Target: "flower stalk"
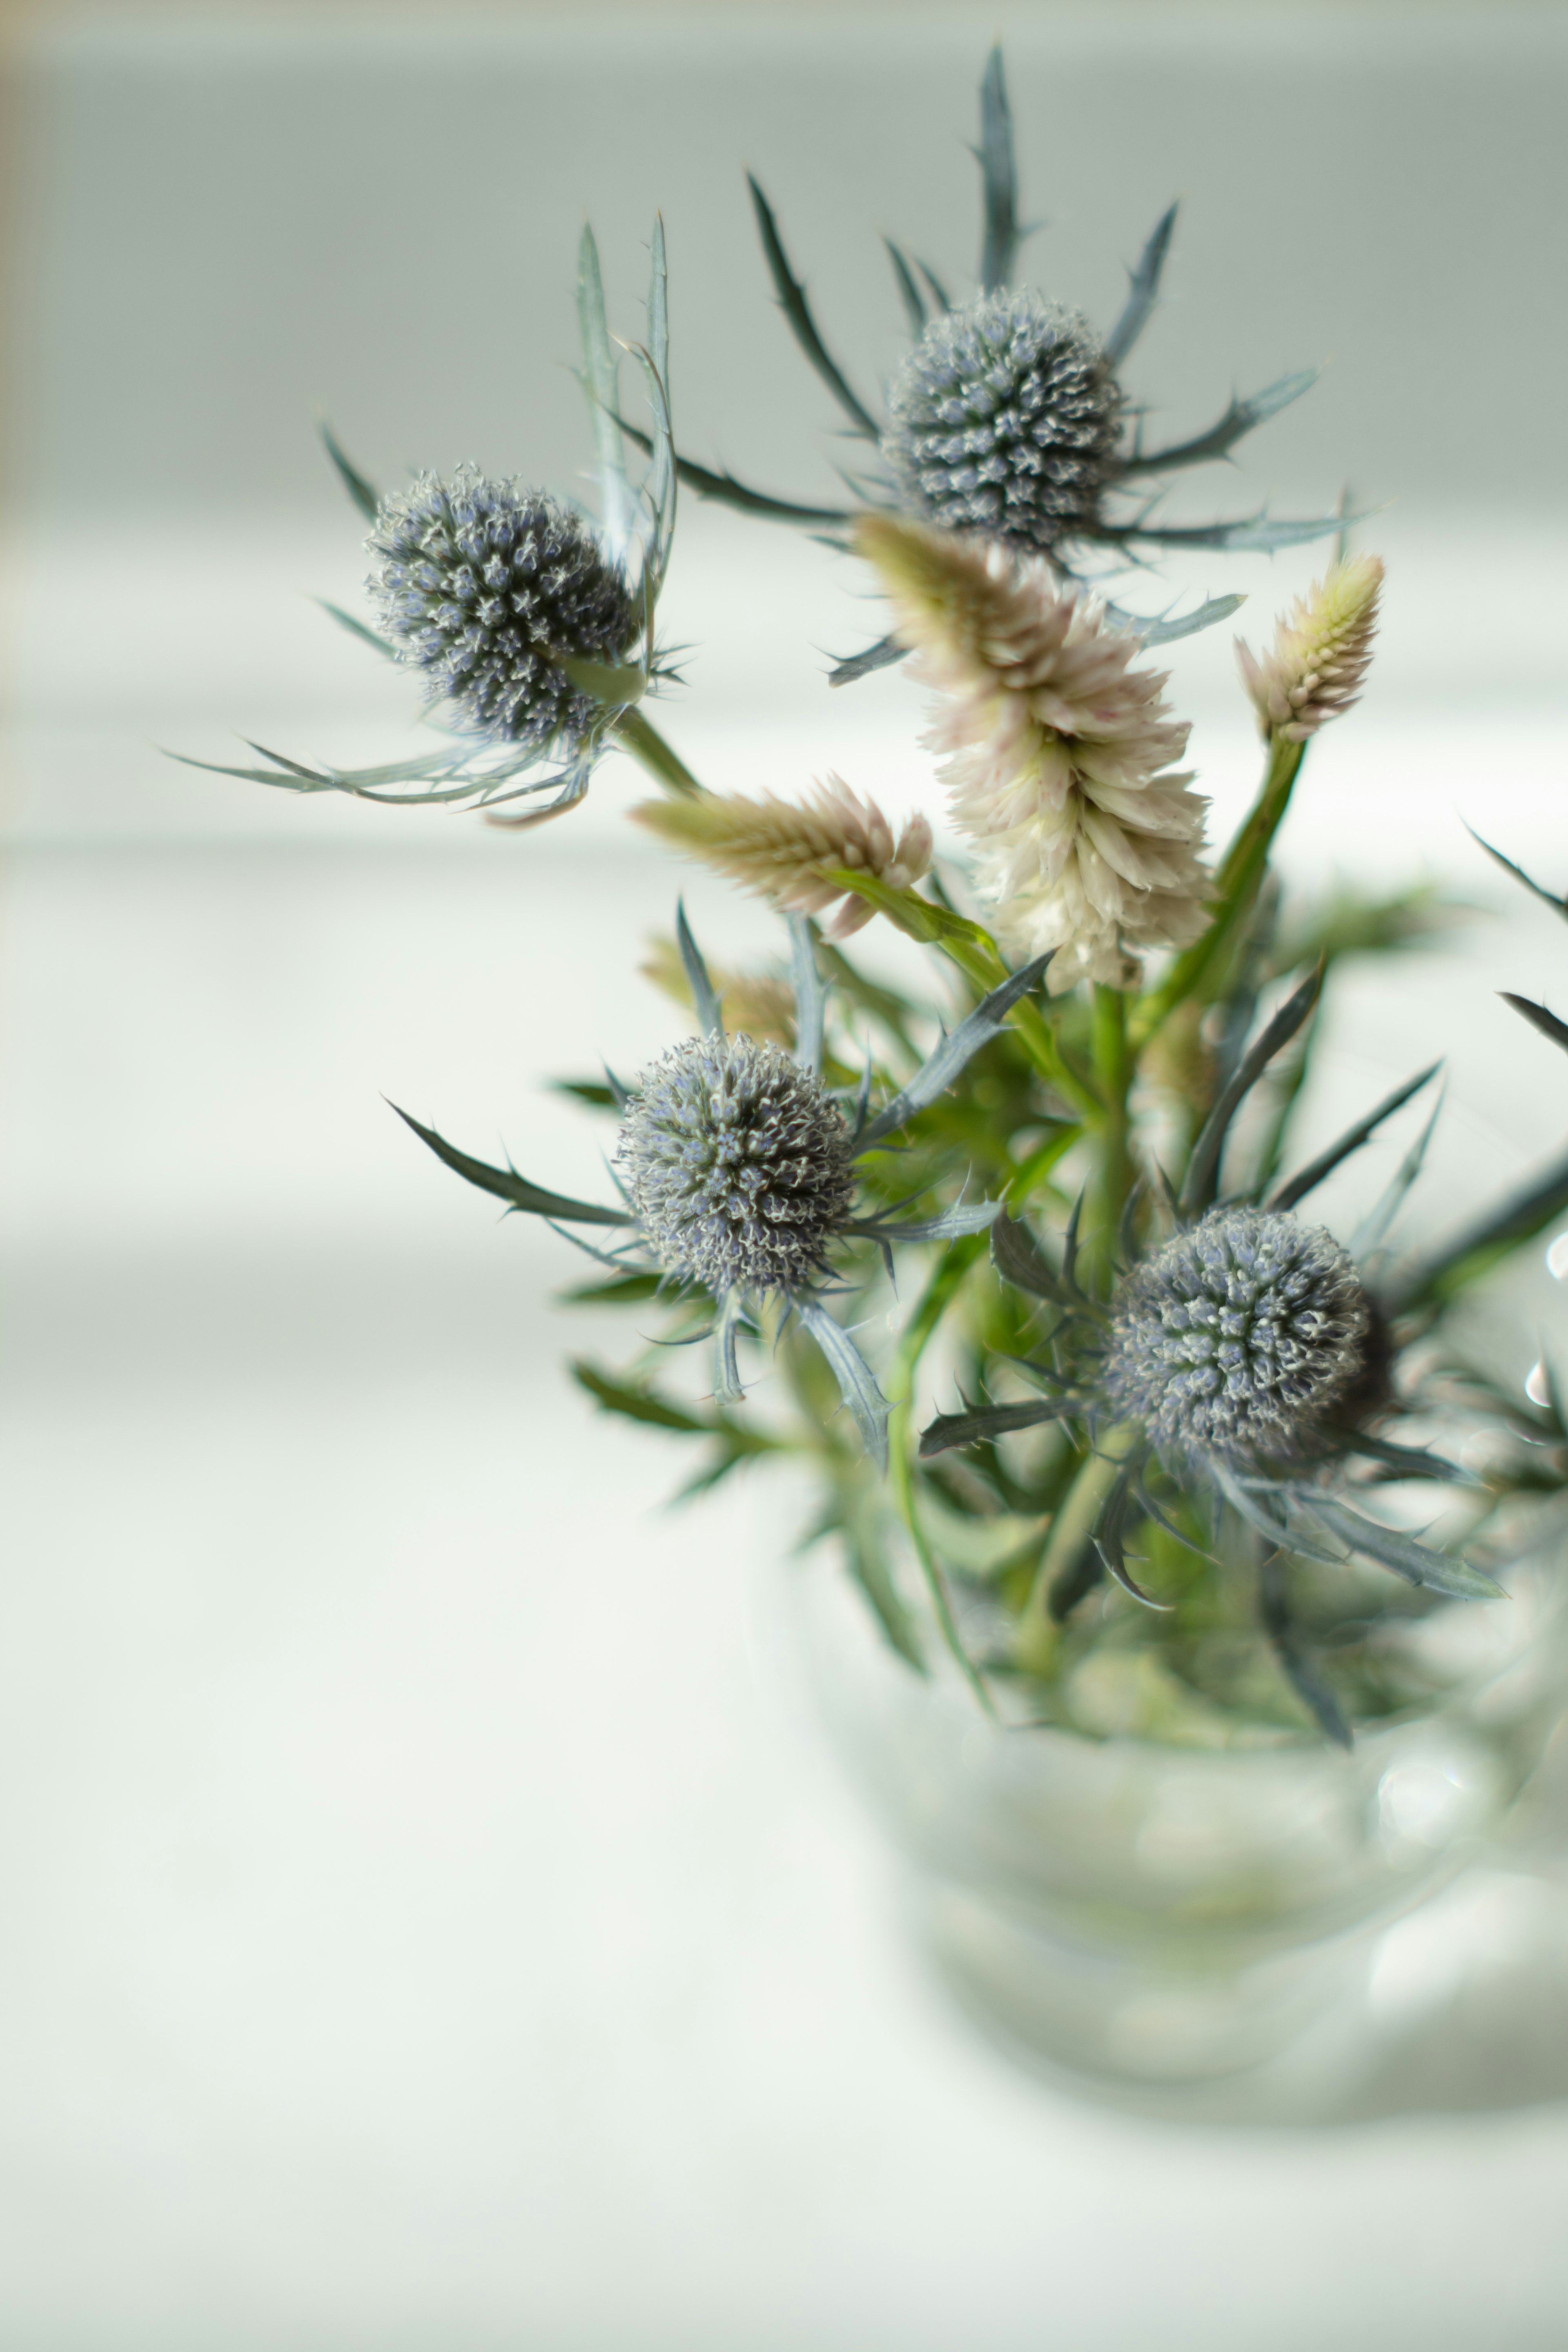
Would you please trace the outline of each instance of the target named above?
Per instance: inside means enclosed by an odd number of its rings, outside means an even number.
[[[628,707],[616,713],[609,726],[617,741],[672,798],[690,800],[708,797],[707,790],[686,766],[639,707]]]

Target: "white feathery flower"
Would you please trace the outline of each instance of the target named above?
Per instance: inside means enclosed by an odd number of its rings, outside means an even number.
[[[1199,856],[1207,802],[1189,790],[1190,774],[1169,772],[1186,747],[1188,726],[1173,719],[1162,698],[1165,674],[1133,668],[1141,641],[1109,625],[1098,603],[1062,590],[1047,563],[880,512],[857,525],[858,548],[875,566],[894,609],[896,635],[921,656],[917,674],[944,695],[925,740],[947,756],[942,772],[955,824],[978,845],[977,877],[1002,945],[1023,957],[1056,949],[1047,983],[1058,994],[1084,978],[1129,988],[1139,976],[1127,947],[1183,946],[1205,929],[1209,880]]]
[[[897,888],[908,888],[929,869],[932,853],[931,829],[924,815],[914,815],[897,835],[874,801],[860,798],[838,777],[831,774],[808,801],[795,804],[765,792],[759,799],[717,794],[640,803],[630,814],[667,841],[787,910],[816,915],[840,899],[839,911],[826,928],[828,936],[843,940],[869,920],[875,909],[827,877],[834,867],[864,872]]]
[[[1274,647],[1258,660],[1242,640],[1237,639],[1237,660],[1263,734],[1303,742],[1331,719],[1343,714],[1356,700],[1369,666],[1384,574],[1383,562],[1373,555],[1340,562],[1278,624]]]

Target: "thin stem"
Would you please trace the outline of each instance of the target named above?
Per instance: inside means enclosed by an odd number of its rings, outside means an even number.
[[[1096,1265],[1109,1267],[1110,1251],[1132,1179],[1128,1096],[1133,1066],[1127,1035],[1127,1001],[1121,991],[1096,984],[1093,1006],[1093,1045],[1095,1072],[1103,1106],[1100,1129],[1101,1146],[1095,1178],[1088,1241]]]
[[[1015,1634],[1015,1657],[1024,1670],[1039,1675],[1048,1673],[1055,1658],[1058,1636],[1048,1605],[1053,1589],[1079,1564],[1092,1539],[1094,1525],[1128,1455],[1142,1438],[1137,1424],[1121,1423],[1104,1433],[1084,1459],[1052,1522],[1049,1536]]]
[[[1058,1130],[1015,1167],[1007,1181],[1005,1197],[1009,1214],[1016,1214],[1027,1202],[1036,1186],[1081,1138],[1084,1129],[1073,1123]]]
[[[993,940],[981,927],[908,888],[901,889],[853,868],[826,868],[823,879],[863,898],[909,935],[942,951],[984,993],[999,985],[1010,975]],[[1008,1017],[1040,1076],[1079,1111],[1091,1116],[1100,1109],[1100,1100],[1091,1081],[1067,1061],[1053,1030],[1035,1003],[1026,997],[1014,1006]]]
[[[889,1480],[895,1503],[920,1564],[943,1641],[983,1709],[994,1719],[997,1712],[982,1674],[964,1648],[942,1574],[921,1524],[914,1489],[911,1429],[914,1374],[921,1357],[946,1307],[986,1244],[983,1234],[964,1238],[950,1245],[928,1284],[903,1332],[888,1381],[892,1409],[889,1421]]]
[[[1306,745],[1275,734],[1258,799],[1226,855],[1216,880],[1217,912],[1207,931],[1177,958],[1159,987],[1144,1002],[1134,1015],[1134,1042],[1140,1047],[1148,1042],[1177,1005],[1194,994],[1213,962],[1251,910],[1267,863],[1273,838],[1285,814]]]
[[[671,796],[682,798],[706,797],[708,793],[637,707],[627,707],[610,719],[610,730],[624,750],[638,760],[654,778]]]

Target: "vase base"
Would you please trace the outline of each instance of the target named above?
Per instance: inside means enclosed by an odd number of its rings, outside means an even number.
[[[951,1992],[989,2040],[1062,2089],[1096,2103],[1182,2122],[1310,2122],[1340,2114],[1368,2070],[1376,2045],[1365,1998],[1376,1938],[1362,1933],[1221,1974],[1131,1965],[1059,1942],[1031,1922],[1009,1917],[956,1887],[925,1885],[912,1897],[914,1932]]]

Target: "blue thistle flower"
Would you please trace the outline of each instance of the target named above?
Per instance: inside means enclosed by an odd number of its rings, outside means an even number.
[[[1103,547],[1122,565],[1163,546],[1267,551],[1339,534],[1343,513],[1296,520],[1253,515],[1194,525],[1161,523],[1152,518],[1168,476],[1191,466],[1225,459],[1243,437],[1309,390],[1319,371],[1300,370],[1228,406],[1212,425],[1191,437],[1151,450],[1121,431],[1130,412],[1118,373],[1155,310],[1178,207],[1169,206],[1146,242],[1119,314],[1103,338],[1076,311],[1011,284],[1023,236],[1011,122],[1001,51],[993,49],[982,85],[980,161],[985,209],[977,298],[956,305],[931,266],[884,239],[913,343],[897,375],[884,416],[862,396],[823,336],[763,187],[748,175],[760,238],[780,310],[803,354],[841,410],[848,434],[878,450],[887,470],[839,470],[860,505],[800,503],[677,454],[676,473],[702,497],[842,544],[868,504],[1001,543],[1019,556],[1048,556],[1058,572],[1083,580],[1087,552]],[[1212,598],[1182,618],[1153,620],[1106,608],[1148,644],[1164,643],[1218,623],[1245,601],[1236,593]],[[830,682],[845,684],[902,658],[907,648],[892,635],[835,667]],[[651,436],[626,424],[631,440],[651,448]]]
[[[1164,1188],[1175,1232],[1100,1297],[1079,1279],[1079,1209],[1069,1218],[1058,1266],[1025,1227],[1002,1214],[992,1225],[992,1257],[1004,1281],[1058,1311],[1047,1357],[1024,1367],[1043,1393],[1030,1402],[970,1404],[931,1421],[921,1437],[924,1459],[1050,1423],[1078,1423],[1078,1465],[1066,1496],[1058,1498],[1017,1636],[1025,1664],[1037,1657],[1047,1619],[1063,1622],[1107,1574],[1141,1603],[1161,1607],[1131,1577],[1127,1544],[1144,1520],[1206,1556],[1225,1522],[1258,1553],[1261,1621],[1287,1676],[1328,1737],[1347,1743],[1351,1735],[1336,1701],[1293,1633],[1275,1564],[1290,1558],[1340,1568],[1352,1558],[1371,1561],[1429,1593],[1458,1599],[1496,1599],[1502,1590],[1487,1571],[1356,1508],[1367,1487],[1347,1475],[1358,1456],[1384,1476],[1476,1484],[1463,1466],[1383,1433],[1422,1406],[1391,1378],[1400,1313],[1427,1291],[1400,1284],[1374,1297],[1349,1253],[1323,1228],[1301,1223],[1295,1207],[1438,1074],[1435,1065],[1398,1087],[1265,1200],[1215,1204],[1227,1138],[1246,1097],[1313,1012],[1321,979],[1314,971],[1244,1048],[1192,1148],[1179,1192]],[[1367,1223],[1373,1237],[1386,1230],[1420,1168],[1432,1121]],[[1133,1255],[1139,1192],[1132,1192],[1116,1241],[1120,1255]],[[1215,1536],[1194,1540],[1211,1516]]]
[[[465,805],[483,809],[492,823],[530,827],[579,805],[605,748],[618,740],[678,793],[700,788],[637,707],[671,673],[654,645],[654,619],[670,557],[676,496],[668,394],[668,310],[664,232],[657,220],[651,242],[647,346],[632,346],[652,409],[651,467],[635,493],[625,469],[616,358],[606,322],[596,246],[585,226],[579,251],[578,302],[587,392],[599,448],[601,527],[520,478],[492,479],[467,463],[447,478],[425,471],[406,489],[382,497],[323,426],[324,446],[352,501],[373,526],[366,545],[377,566],[368,581],[378,627],[331,604],[324,608],[353,635],[425,677],[433,721],[459,740],[364,769],[311,766],[253,742],[265,767],[192,761],[185,763],[298,793],[335,792],[386,804]],[[523,814],[494,815],[500,804],[553,795]]]
[[[1102,1385],[1118,1419],[1140,1421],[1162,1456],[1192,1462],[1208,1454],[1249,1468],[1271,1462],[1302,1463],[1322,1451],[1324,1423],[1363,1384],[1375,1359],[1377,1318],[1350,1255],[1321,1227],[1305,1225],[1290,1213],[1237,1205],[1215,1209],[1133,1270],[1112,1301]]]
[[[624,572],[605,556],[586,521],[541,489],[488,478],[468,463],[446,481],[430,472],[382,500],[366,548],[378,563],[366,583],[398,658],[423,672],[432,699],[456,702],[463,728],[494,743],[582,751],[604,723],[604,703],[575,688],[558,660],[563,656],[612,665],[623,659],[639,633],[642,616]]]
[[[641,1078],[623,1121],[616,1153],[633,1206],[655,1255],[665,1267],[721,1295],[733,1288],[790,1293],[827,1271],[826,1244],[844,1227],[855,1189],[854,1142],[847,1122],[816,1075],[775,1045],[719,1035],[689,1039],[665,1055]]]
[[[870,1456],[887,1469],[889,1406],[849,1333],[830,1312],[819,1283],[830,1272],[829,1244],[842,1238],[874,1242],[890,1265],[893,1244],[940,1241],[985,1230],[999,1214],[999,1202],[958,1202],[925,1219],[852,1215],[857,1162],[942,1097],[973,1054],[1001,1033],[1014,1006],[1041,982],[1049,956],[1037,957],[988,993],[938,1046],[905,1086],[874,1116],[863,1092],[852,1124],[820,1079],[826,996],[807,923],[793,916],[796,1052],[724,1032],[717,993],[680,909],[676,935],[702,1033],[664,1055],[630,1091],[610,1081],[623,1119],[615,1156],[625,1179],[623,1208],[574,1201],[460,1151],[422,1123],[401,1115],[439,1159],[468,1181],[520,1210],[557,1223],[629,1228],[628,1238],[608,1260],[620,1273],[655,1276],[710,1291],[714,1303],[715,1402],[731,1405],[743,1397],[737,1359],[738,1332],[756,1326],[748,1302],[760,1294],[779,1296],[826,1356]]]
[[[1113,478],[1124,399],[1103,344],[1086,319],[1029,289],[999,289],[931,320],[904,360],[889,394],[889,422],[880,444],[906,507],[940,528],[1006,541],[1026,552],[1050,551],[1061,540],[1090,534],[1098,525],[1102,496]]]

